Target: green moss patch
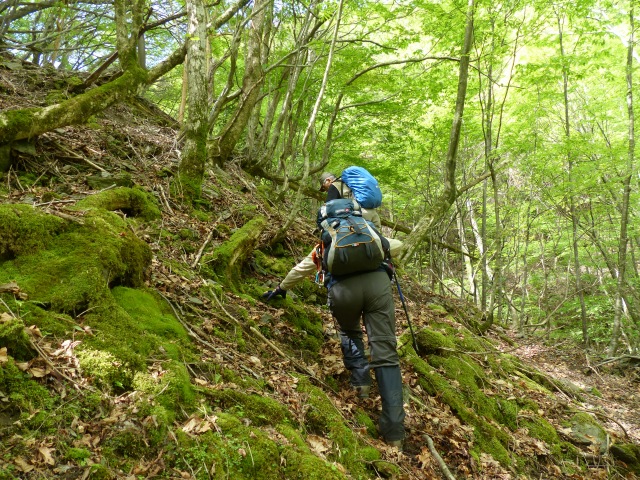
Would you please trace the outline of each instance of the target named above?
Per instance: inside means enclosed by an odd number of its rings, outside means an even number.
[[[335,447],[326,457],[344,466],[354,478],[368,478],[374,474],[368,470],[367,464],[362,463],[363,457],[373,460],[379,458],[379,452],[371,447],[364,446],[350,427],[346,425],[340,413],[322,390],[314,386],[306,379],[302,379],[298,385],[298,390],[307,394],[309,407],[306,412],[305,423],[310,432],[326,437],[334,443]]]
[[[80,312],[102,301],[107,294],[109,285],[120,284],[135,286],[142,284],[145,271],[151,260],[150,248],[126,228],[126,223],[116,215],[104,211],[86,215],[83,225],[73,223],[63,228],[55,228],[42,236],[47,239],[42,248],[23,252],[0,264],[0,283],[16,282],[21,290],[32,300],[59,312]],[[27,215],[24,222],[29,222],[34,219]],[[20,231],[19,223],[14,225]]]
[[[160,218],[161,214],[159,209],[155,200],[150,194],[139,188],[120,187],[104,191],[94,195],[89,196],[77,203],[73,209],[84,211],[88,209],[103,209],[109,211],[120,211],[129,216],[135,217],[139,217],[145,220],[151,220]]]
[[[40,212],[29,205],[0,205],[0,260],[10,258],[27,253],[31,253],[48,247],[58,234],[62,233],[68,226],[67,222],[58,217]]]
[[[210,390],[206,391],[207,397],[211,399],[213,405],[224,410],[233,410],[237,416],[249,418],[253,424],[260,425],[276,425],[290,419],[290,417],[288,409],[276,401],[264,396],[253,394],[247,394],[236,390],[226,389],[221,390]]]
[[[416,333],[421,356],[417,355],[411,347],[411,339],[408,333],[400,339],[403,356],[412,366],[418,374],[418,382],[422,388],[448,406],[462,422],[472,427],[473,431],[469,438],[471,455],[479,459],[482,454],[488,454],[504,466],[527,465],[532,469],[538,468],[528,456],[519,457],[510,444],[513,432],[525,427],[529,435],[544,442],[554,456],[567,459],[567,464],[575,465],[574,450],[561,440],[555,428],[539,414],[536,403],[527,399],[521,390],[548,391],[529,376],[522,373],[525,369],[515,357],[500,355],[489,342],[474,335],[463,327],[444,321],[434,321],[430,326]]]
[[[19,318],[13,318],[6,314],[0,316],[0,347],[6,347],[8,352],[14,359],[22,361],[29,360],[36,356],[36,353],[30,345],[30,341],[26,332],[24,322]]]

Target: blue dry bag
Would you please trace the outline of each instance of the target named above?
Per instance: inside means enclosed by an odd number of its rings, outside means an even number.
[[[364,167],[352,166],[343,170],[341,177],[342,181],[351,189],[355,198],[360,205],[364,208],[370,209],[377,208],[382,204],[382,194],[378,182]]]

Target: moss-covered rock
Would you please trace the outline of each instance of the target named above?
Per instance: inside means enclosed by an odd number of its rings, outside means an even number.
[[[609,436],[602,426],[597,422],[593,416],[583,412],[576,413],[569,421],[568,425],[570,429],[570,435],[574,443],[585,445],[594,445],[602,455],[608,451],[610,441]]]
[[[115,189],[106,190],[94,195],[89,196],[77,203],[73,208],[75,210],[85,211],[88,209],[103,209],[109,211],[120,211],[131,217],[139,217],[145,220],[152,220],[160,218],[161,214],[156,201],[149,193],[139,188],[120,187]]]
[[[8,355],[12,356],[14,359],[23,361],[32,359],[37,354],[30,345],[29,337],[25,331],[25,326],[21,318],[14,318],[6,314],[0,314],[0,348],[5,347],[7,348]]]
[[[612,445],[610,450],[612,455],[618,460],[624,463],[626,469],[635,474],[640,475],[640,446],[635,444],[627,444],[621,443]]]
[[[45,241],[36,248],[26,251],[8,247],[15,257],[0,264],[0,283],[15,281],[29,298],[60,312],[81,312],[102,301],[108,293],[108,286],[118,284],[136,286],[141,284],[146,270],[151,260],[151,252],[148,246],[129,231],[124,220],[113,213],[103,211],[86,214],[83,224],[74,223],[62,229],[56,221],[45,220],[44,224],[50,227],[49,222],[55,227],[42,235]],[[17,232],[30,228],[17,219],[14,223]],[[20,219],[27,223],[34,221],[31,215],[23,215]]]
[[[58,235],[67,229],[69,225],[61,218],[43,213],[28,205],[6,205],[0,205],[0,260],[13,258],[19,255],[33,253],[49,246]]]
[[[561,440],[555,428],[538,413],[539,409],[534,401],[515,391],[525,389],[535,392],[550,393],[547,389],[535,382],[535,372],[523,373],[527,371],[515,357],[491,353],[494,349],[486,340],[477,337],[467,330],[447,321],[433,321],[429,327],[417,333],[417,340],[422,358],[413,350],[408,333],[400,339],[402,355],[418,373],[418,382],[422,388],[448,406],[463,423],[473,428],[473,433],[469,438],[471,455],[478,459],[484,454],[489,455],[506,467],[511,468],[517,465],[526,470],[534,470],[538,468],[530,458],[519,458],[510,449],[511,432],[524,428],[530,436],[543,442],[554,457],[567,459],[567,464],[574,465],[575,449]],[[512,381],[520,378],[516,385]]]
[[[213,250],[213,252],[203,257],[202,263],[205,267],[205,272],[214,277],[221,283],[237,290],[242,290],[240,281],[242,269],[248,257],[254,252],[259,238],[267,224],[266,218],[259,216],[250,220],[238,230],[234,232],[231,238]]]

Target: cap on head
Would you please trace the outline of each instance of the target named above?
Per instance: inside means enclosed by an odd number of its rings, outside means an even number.
[[[332,179],[332,180],[336,178],[335,175],[329,172],[325,172],[321,175],[320,180],[320,190],[321,192],[324,188],[324,185],[327,179]]]

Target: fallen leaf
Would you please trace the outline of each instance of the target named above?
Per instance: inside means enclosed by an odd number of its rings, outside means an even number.
[[[17,466],[25,473],[29,472],[35,468],[34,466],[28,463],[23,459],[21,457],[17,457],[14,461]]]
[[[420,463],[421,468],[425,468],[427,466],[431,465],[432,463],[433,456],[432,455],[427,447],[423,447],[420,453],[416,457]]]
[[[32,335],[37,337],[42,338],[42,334],[40,330],[36,325],[32,325],[27,329],[28,333],[32,334]]]
[[[201,434],[211,430],[211,425],[208,421],[204,421],[195,429],[196,433],[200,433]]]
[[[254,356],[250,356],[249,359],[250,362],[257,366],[260,366],[261,364],[261,363],[260,359]]]
[[[185,425],[183,425],[181,429],[186,433],[191,433],[196,427],[199,421],[195,418],[191,418]]]
[[[47,375],[47,371],[44,369],[36,367],[35,367],[29,369],[29,373],[34,377],[37,378],[41,378]]]
[[[307,435],[307,441],[311,448],[318,454],[322,455],[331,448],[328,440],[326,438],[315,435]]]
[[[54,465],[55,461],[51,454],[55,451],[55,449],[44,446],[42,446],[38,448],[38,450],[43,458],[44,463],[48,464],[49,465]]]
[[[8,360],[7,348],[6,347],[2,347],[1,349],[0,347],[0,364],[6,363]]]

